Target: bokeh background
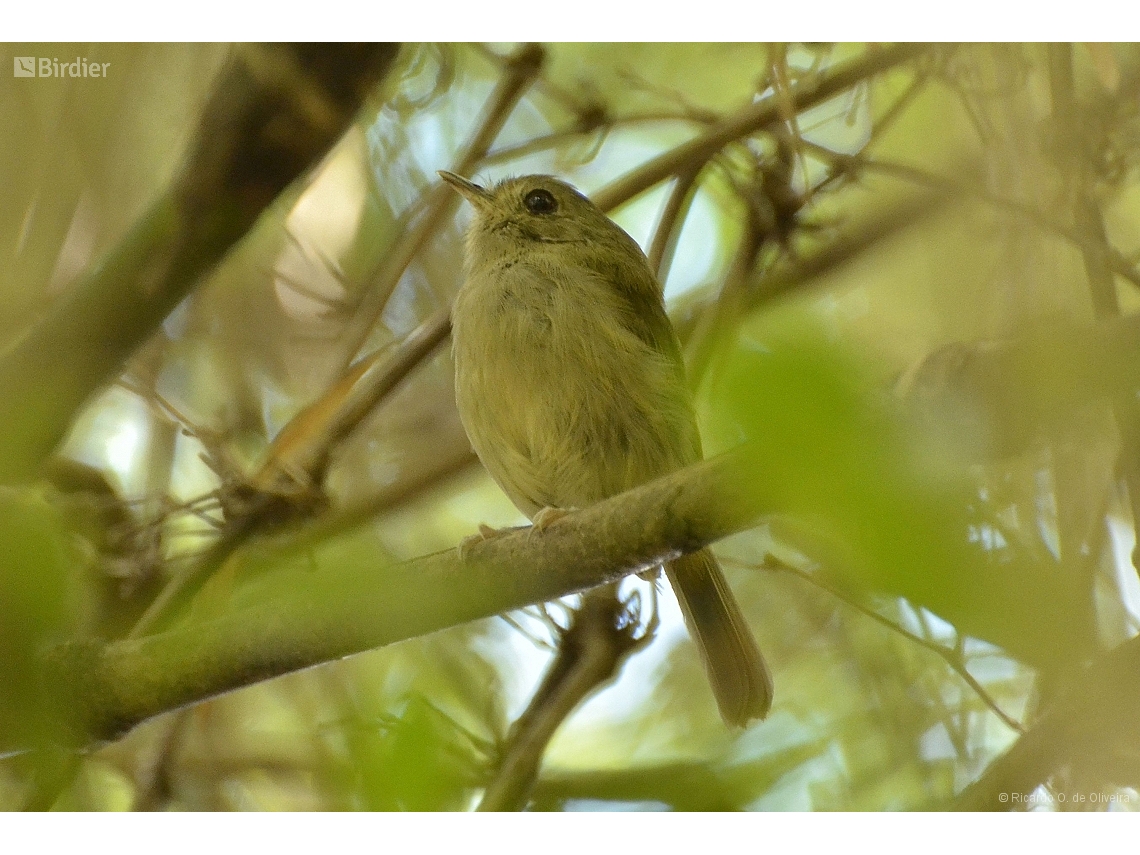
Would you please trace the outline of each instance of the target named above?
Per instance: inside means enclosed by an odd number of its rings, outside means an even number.
[[[548,744],[529,806],[544,810],[908,810],[983,806],[1000,758],[1013,757],[1026,797],[996,807],[1043,810],[1136,808],[1140,771],[1130,714],[1140,694],[1134,671],[1112,669],[1140,626],[1133,504],[1140,499],[1139,325],[1129,321],[1140,300],[1140,50],[1122,45],[943,45],[928,48],[854,44],[402,44],[335,145],[270,204],[247,232],[71,417],[64,440],[34,473],[0,487],[2,639],[11,731],[36,742],[34,683],[40,650],[62,638],[123,638],[163,591],[240,520],[255,520],[228,560],[239,567],[290,565],[317,591],[323,567],[398,561],[453,547],[479,527],[524,523],[473,456],[455,412],[448,344],[428,349],[351,426],[334,436],[320,425],[302,436],[328,454],[317,481],[269,515],[239,502],[283,448],[274,441],[305,407],[342,408],[340,379],[356,360],[390,352],[445,313],[462,279],[462,230],[469,212],[438,188],[437,169],[460,169],[482,183],[528,173],[554,173],[601,200],[655,262],[685,351],[708,456],[753,440],[757,482],[773,514],[716,548],[775,675],[773,713],[742,732],[723,727],[668,586],[656,593],[657,626],[650,628],[648,583],[626,583],[652,638],[620,663],[620,673],[570,714]],[[83,753],[47,794],[56,808],[90,810],[458,810],[476,805],[578,602],[574,599],[458,626],[253,686],[148,720],[117,741]],[[18,44],[4,53],[110,62],[107,79],[16,79],[0,69],[0,355],[58,310],[177,178],[208,102],[232,64],[263,62],[255,47],[202,44]],[[0,806],[17,808],[41,787],[22,743],[1,745]],[[761,106],[771,118],[690,157],[691,141],[719,133]],[[642,189],[629,181],[664,161],[670,168]],[[304,547],[275,550],[303,530]],[[1096,698],[1093,717],[1072,695]]]

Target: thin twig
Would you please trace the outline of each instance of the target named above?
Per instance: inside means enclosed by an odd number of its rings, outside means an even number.
[[[159,745],[149,763],[135,770],[133,775],[136,791],[136,796],[133,811],[155,811],[165,809],[172,795],[171,790],[174,759],[182,748],[190,721],[189,710],[184,709],[172,713],[169,721],[163,723],[163,731],[158,738]]]
[[[316,487],[323,482],[328,463],[337,447],[351,434],[382,400],[434,351],[450,332],[450,309],[444,308],[430,316],[394,347],[380,351],[359,361],[319,400],[296,415],[276,437],[270,448],[265,462],[248,484],[256,489],[270,491],[283,480],[295,482],[300,476],[306,484]]]
[[[551,132],[514,145],[491,151],[479,161],[478,166],[483,167],[507,162],[556,147],[564,142],[593,133],[609,134],[614,128],[642,123],[683,122],[698,124],[709,124],[700,119],[683,114],[664,112],[657,113],[633,114],[626,116],[612,117],[602,114],[581,119],[572,126]]]
[[[558,103],[564,108],[573,113],[579,113],[588,110],[588,106],[568,90],[545,77],[538,77],[534,83],[535,88],[545,96]],[[508,70],[513,55],[504,55],[497,53],[484,43],[477,43],[472,46],[475,51],[501,70]]]
[[[550,652],[556,651],[556,646],[545,640],[540,638],[532,632],[528,630],[508,612],[497,616],[530,642],[537,648]]]
[[[457,438],[456,442],[438,448],[429,468],[381,488],[367,499],[332,512],[312,521],[287,537],[287,541],[282,547],[290,551],[311,549],[312,545],[326,541],[352,530],[385,513],[408,502],[454,477],[477,467],[478,459],[465,438]]]
[[[1111,767],[1113,758],[1126,758],[1122,783],[1135,781],[1135,747],[1138,739],[1136,710],[1138,705],[1136,673],[1140,672],[1140,638],[1135,637],[1106,652],[1098,654],[1089,664],[1059,676],[1057,693],[1043,707],[1026,733],[1002,755],[991,762],[981,775],[960,793],[950,807],[955,810],[974,811],[984,810],[1005,811],[1024,803],[1024,797],[1062,769],[1080,765],[1087,769]]]
[[[930,81],[930,74],[920,69],[905,91],[899,96],[895,100],[873,124],[872,137],[868,145],[882,138],[883,134],[902,116],[905,109],[909,107]]]
[[[804,206],[808,205],[821,190],[845,178],[857,175],[858,166],[863,163],[869,152],[888,129],[902,116],[904,111],[917,97],[929,81],[929,74],[919,71],[904,92],[894,100],[881,117],[874,121],[870,136],[857,154],[852,156],[856,160],[851,163],[844,163],[843,156],[831,150],[803,138],[799,140],[802,151],[811,151],[832,164],[829,174],[817,184],[807,189],[804,194]]]
[[[890,209],[861,224],[849,234],[841,236],[812,255],[801,254],[793,260],[775,265],[765,270],[756,286],[748,290],[746,308],[750,310],[811,282],[818,282],[823,275],[858,257],[873,247],[904,230],[918,225],[946,207],[955,197],[942,191],[930,191],[902,200]]]
[[[250,538],[266,528],[265,524],[280,515],[281,508],[305,497],[307,489],[316,490],[322,481],[333,451],[359,425],[380,400],[394,388],[444,340],[450,329],[449,311],[443,310],[430,317],[392,351],[384,351],[362,362],[329,394],[297,415],[275,439],[263,465],[249,481],[240,485],[243,491],[253,490],[254,496],[246,501],[240,515],[228,514],[218,543],[204,554],[199,566],[191,567],[173,577],[145,611],[128,637],[139,637],[177,607],[191,600],[228,558]]]
[[[717,296],[702,313],[687,343],[688,354],[688,377],[690,385],[695,388],[700,384],[711,363],[722,336],[735,322],[745,309],[747,285],[768,236],[762,233],[755,217],[749,216],[745,218],[744,230],[726,278]]]
[[[735,319],[752,307],[756,294],[749,299],[749,279],[768,235],[760,234],[756,223],[750,218],[736,256],[719,294],[703,311],[691,331],[687,344],[690,354],[690,381],[694,386],[699,384],[710,363],[718,338]],[[854,173],[853,164],[844,161],[825,148],[798,137],[799,149],[822,149],[832,155],[833,165],[828,175],[794,202],[796,211],[805,206],[826,188]],[[903,109],[912,102],[926,82],[926,75],[920,73],[903,94],[896,99],[875,126],[870,139],[864,147],[865,152],[901,114]],[[780,102],[786,111],[790,91],[785,87]],[[746,198],[748,191],[737,187],[739,194]],[[786,239],[784,235],[776,234],[777,238]]]
[[[871,170],[951,195],[969,196],[1008,213],[1021,217],[1044,231],[1063,238],[1083,252],[1093,249],[1093,242],[1089,236],[1030,205],[989,192],[976,183],[946,178],[907,164],[865,157],[862,153],[857,155],[843,155],[805,140],[806,147],[819,156],[832,161],[840,168],[846,163],[846,172],[853,174],[863,170]],[[1114,273],[1140,288],[1140,274],[1133,263],[1113,247],[1107,245],[1104,249],[1106,266]]]
[[[651,268],[655,273],[659,282],[663,285],[667,277],[681,228],[676,227],[679,220],[683,225],[695,194],[694,189],[704,164],[699,164],[682,172],[677,178],[656,225],[647,257]]]
[[[420,216],[413,222],[409,222],[386,254],[383,263],[372,278],[351,329],[347,334],[349,360],[355,356],[363,346],[408,265],[439,227],[456,209],[460,198],[441,182],[435,182],[424,198]],[[506,66],[505,74],[490,97],[482,121],[464,151],[453,166],[452,171],[465,175],[483,158],[520,100],[539,72],[545,56],[543,49],[537,45],[526,45],[513,54]]]
[[[692,165],[705,162],[714,154],[730,142],[752,134],[780,121],[781,113],[780,99],[771,94],[719,122],[703,134],[676,147],[643,164],[604,188],[594,196],[595,203],[603,210],[610,210],[642,193],[650,187]],[[861,82],[921,56],[927,50],[923,45],[906,44],[870,51],[858,58],[836,67],[812,81],[795,83],[790,90],[797,111],[803,111],[821,103]]]
[[[808,572],[769,555],[761,565],[749,565],[757,569],[787,573],[802,579],[835,597],[866,616],[939,656],[963,679],[985,704],[992,711],[1009,727],[1020,734],[1026,733],[1023,725],[1003,711],[993,698],[969,672],[959,656],[939,643],[913,633]]]
[[[698,121],[708,124],[718,121],[721,117],[717,113],[691,101],[684,91],[659,85],[643,77],[630,68],[626,67],[618,71],[618,75],[631,91],[640,91],[661,100],[675,104],[682,110],[684,114]]]

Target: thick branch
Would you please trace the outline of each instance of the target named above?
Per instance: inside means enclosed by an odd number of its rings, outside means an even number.
[[[67,694],[68,708],[76,711],[81,742],[115,737],[146,718],[258,681],[462,623],[576,592],[649,568],[748,527],[766,508],[745,448],[682,470],[554,522],[538,537],[525,528],[475,545],[463,561],[455,549],[392,566],[359,569],[329,568],[284,592],[260,597],[254,606],[208,621],[194,622],[154,636],[109,643],[70,644],[57,649],[50,660],[52,684]],[[289,583],[267,579],[269,590],[281,591]]]
[[[5,447],[0,455],[0,481],[28,478],[63,437],[75,413],[91,393],[114,377],[123,363],[253,223],[262,210],[342,134],[371,87],[383,76],[398,51],[395,45],[296,45],[242,49],[220,78],[200,122],[195,144],[178,178],[118,246],[33,328],[0,358],[0,401],[20,403],[0,408],[0,431]]]
[[[264,596],[258,605],[227,616],[140,639],[62,651],[60,684],[75,688],[74,706],[84,711],[86,731],[95,738],[110,737],[149,716],[260,680],[368,649],[584,589],[657,564],[747,527],[760,513],[774,509],[776,485],[768,485],[745,449],[696,465],[555,522],[539,537],[522,530],[473,547],[467,563],[452,551],[370,571],[325,569],[318,580],[306,576],[302,592]],[[1019,383],[1041,376],[1067,379],[1061,388],[1039,389],[1031,383],[1022,407],[1031,421],[1042,420],[1061,402],[1109,392],[1119,377],[1108,380],[1098,358],[1076,359],[1079,354],[1101,354],[1129,348],[1138,331],[1134,319],[1117,319],[1094,326],[981,349],[944,380],[952,389],[982,387],[982,399],[1011,399]],[[276,592],[285,585],[266,580],[267,590]],[[930,393],[947,393],[941,382]],[[1048,399],[1034,404],[1036,394]]]

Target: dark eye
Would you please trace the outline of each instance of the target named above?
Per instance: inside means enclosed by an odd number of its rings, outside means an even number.
[[[535,189],[528,192],[524,199],[524,205],[530,213],[538,215],[550,214],[557,210],[557,204],[553,195],[548,191],[544,189]]]

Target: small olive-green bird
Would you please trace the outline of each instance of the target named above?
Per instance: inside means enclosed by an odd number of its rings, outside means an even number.
[[[451,172],[439,175],[467,199],[476,211],[466,241],[466,280],[456,298],[452,316],[457,406],[467,434],[484,466],[519,509],[533,520],[542,509],[584,507],[702,459],[701,442],[686,385],[679,343],[665,312],[662,290],[637,243],[584,196],[564,182],[548,176],[512,177],[487,190]],[[722,718],[731,725],[742,725],[769,712],[773,689],[767,666],[713,554],[707,549],[670,561],[665,568],[707,672]]]

